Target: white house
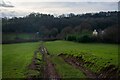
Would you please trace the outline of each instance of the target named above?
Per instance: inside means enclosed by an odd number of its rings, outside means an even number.
[[[93,32],[93,36],[97,36],[98,34],[98,33],[95,29]]]

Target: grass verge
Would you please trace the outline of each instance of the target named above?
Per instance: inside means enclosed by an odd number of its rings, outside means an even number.
[[[33,56],[34,52],[38,47],[39,46],[39,42],[35,42],[31,43],[25,43],[11,44],[7,44],[3,45],[2,51],[3,49],[2,58],[3,56],[2,63],[3,61],[2,67],[3,65],[2,73],[2,77],[5,78],[23,78],[25,77],[26,65],[27,67],[30,62]]]

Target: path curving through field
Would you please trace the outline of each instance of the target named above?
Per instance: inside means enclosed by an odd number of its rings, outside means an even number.
[[[45,63],[44,67],[44,71],[43,75],[44,73],[44,78],[56,79],[60,79],[60,75],[58,75],[57,71],[55,69],[55,65],[52,63],[51,58],[48,51],[47,50],[44,46],[43,43],[40,48],[39,48],[41,53],[43,56],[43,60]],[[72,58],[66,58],[63,56],[59,56],[62,57],[63,60],[67,63],[71,65],[75,68],[79,69],[81,71],[85,74],[87,78],[94,79],[96,79],[96,75],[92,72],[84,67],[82,65],[78,64],[77,60],[76,60]]]

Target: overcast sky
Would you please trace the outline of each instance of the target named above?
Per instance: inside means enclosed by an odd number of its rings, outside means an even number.
[[[4,17],[7,16],[5,17],[23,16],[27,15],[32,12],[36,12],[50,14],[58,15],[63,14],[73,13],[77,14],[88,13],[92,13],[102,11],[117,11],[118,9],[118,0],[98,0],[100,1],[92,0],[74,0],[74,3],[73,0],[43,0],[45,1],[41,0],[2,0],[0,3],[1,7],[0,8],[1,8],[0,12],[2,13],[0,16],[0,17]]]

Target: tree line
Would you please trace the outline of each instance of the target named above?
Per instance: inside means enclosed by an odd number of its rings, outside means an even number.
[[[106,42],[118,42],[118,13],[120,12],[116,11],[111,11],[113,12],[108,11],[108,12],[91,13],[81,14],[76,14],[76,15],[72,13],[66,15],[64,14],[60,15],[56,17],[54,15],[38,13],[31,13],[28,15],[24,17],[14,17],[10,19],[6,18],[2,18],[2,32],[5,33],[35,33],[37,34],[39,38],[55,38],[69,40],[76,41],[80,42],[78,41],[82,41],[78,39],[83,39],[84,42],[84,39],[82,38],[91,38],[87,40],[89,40],[94,41],[94,40],[97,41],[101,40]],[[106,34],[102,35],[99,34],[97,38],[97,39],[96,39],[92,37],[92,40],[91,40],[92,32],[95,28],[98,32],[103,31],[105,31]],[[98,39],[99,37],[101,39]]]

